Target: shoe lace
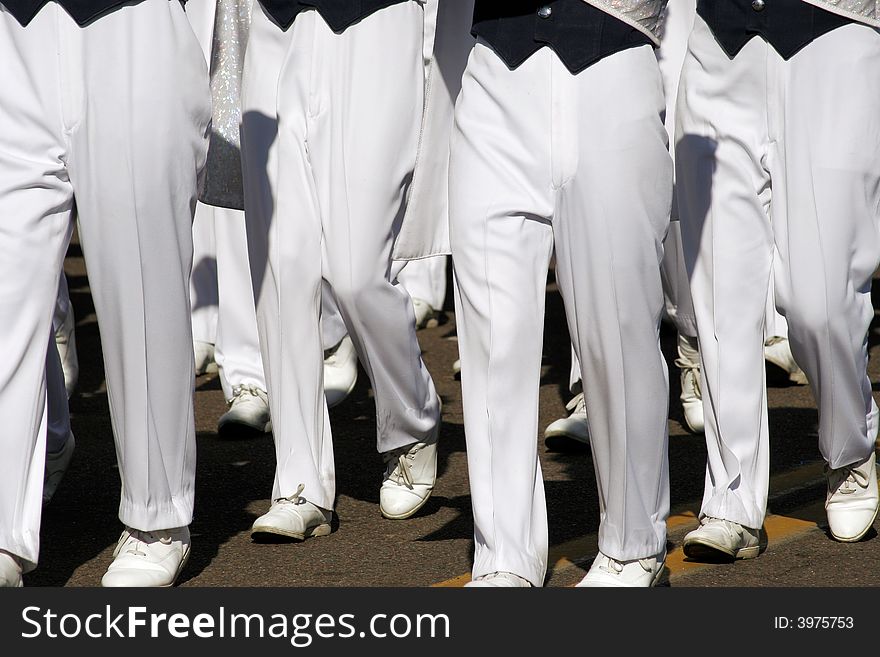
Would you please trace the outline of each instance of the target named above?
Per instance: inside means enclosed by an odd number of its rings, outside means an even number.
[[[412,466],[410,462],[414,460],[416,454],[426,445],[422,443],[416,443],[415,445],[405,446],[389,452],[385,454],[386,466],[384,477],[385,481],[391,479],[398,485],[403,485],[412,490],[414,487],[414,481],[411,470]]]
[[[684,374],[690,376],[696,397],[702,398],[702,395],[700,379],[700,366],[699,361],[695,363],[689,360],[686,360],[679,356],[674,362],[675,366]]]
[[[599,568],[613,575],[620,575],[624,570],[626,563],[633,563],[631,562],[622,562],[600,553],[600,557],[604,558],[604,562],[599,564]],[[652,569],[651,558],[638,559],[638,562],[643,569],[649,573]]]
[[[236,401],[243,400],[247,397],[252,397],[257,398],[266,403],[268,403],[267,393],[254,384],[246,384],[244,385],[234,386],[232,390],[233,396],[230,403],[235,403]]]
[[[839,492],[845,495],[856,493],[860,489],[864,489],[868,487],[869,483],[868,475],[862,472],[853,465],[831,470],[826,465],[826,473],[830,472],[829,477],[832,490]]]
[[[579,393],[566,404],[566,408],[570,413],[570,415],[581,414],[586,414],[585,397],[583,392]]]
[[[624,564],[606,555],[601,555],[605,559],[599,566],[599,568],[613,575],[618,575],[624,570]]]
[[[278,504],[288,504],[299,505],[307,503],[307,500],[302,495],[305,488],[305,484],[299,484],[295,492],[290,496],[277,498],[273,500],[273,503]]]
[[[147,554],[141,547],[141,545],[159,542],[165,545],[171,544],[172,540],[170,535],[162,533],[144,531],[131,528],[127,528],[122,534],[120,539],[123,543],[123,548],[119,551],[136,556],[147,556]]]

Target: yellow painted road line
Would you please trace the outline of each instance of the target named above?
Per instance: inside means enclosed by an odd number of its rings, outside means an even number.
[[[821,502],[791,511],[793,516],[769,515],[765,518],[764,527],[768,545],[775,547],[806,532],[817,528],[821,520],[825,517],[824,508],[824,503]],[[666,570],[666,577],[672,579],[693,571],[724,564],[715,564],[691,561],[684,555],[681,547],[677,547],[667,555]]]
[[[572,540],[550,547],[548,562],[554,565],[550,571],[555,572],[577,565],[571,559],[582,560],[584,555],[595,554],[597,542],[597,534],[593,534]],[[670,530],[684,526],[697,524],[697,514],[693,511],[688,510],[670,516],[667,521],[667,528]],[[472,579],[469,574],[465,574],[431,585],[435,587],[461,587]]]
[[[824,505],[820,503],[792,511],[792,516],[768,515],[764,526],[768,542],[775,544],[814,528],[824,516]],[[577,562],[586,560],[597,552],[597,534],[591,534],[550,547],[548,561],[551,565],[551,575],[577,566]],[[773,492],[770,499],[817,483],[823,479],[823,463],[807,463],[794,470],[771,477],[770,488]],[[714,565],[688,561],[679,547],[670,552],[667,557],[667,576],[674,577],[701,568]],[[697,514],[694,509],[699,507],[699,503],[682,506],[667,519],[667,528],[670,533],[674,530],[697,525]],[[464,574],[432,585],[436,587],[461,587],[471,580],[470,574]]]

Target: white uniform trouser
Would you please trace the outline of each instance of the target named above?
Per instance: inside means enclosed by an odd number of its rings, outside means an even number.
[[[398,281],[414,299],[420,299],[427,302],[433,309],[438,310],[442,309],[445,302],[447,279],[446,275],[447,257],[442,255],[407,262],[397,277]]]
[[[687,43],[696,13],[696,0],[670,0],[666,7],[660,46],[656,53],[660,69],[666,101],[665,123],[670,143],[674,144],[674,128],[676,109],[676,101],[681,69],[687,48]],[[661,267],[667,314],[680,334],[690,337],[697,337],[696,326],[687,272],[682,251],[680,226],[675,193],[673,201],[669,230],[664,241],[664,256]]]
[[[849,25],[823,35],[786,62],[762,39],[754,37],[732,61],[717,43],[705,22],[698,17],[691,37],[680,89],[677,154],[679,205],[701,343],[708,464],[702,514],[760,528],[765,513],[769,471],[767,413],[763,346],[765,302],[773,275],[777,304],[788,321],[792,353],[807,375],[819,408],[819,447],[832,469],[864,460],[870,453],[877,430],[877,416],[867,375],[867,332],[873,313],[870,296],[872,274],[880,263],[880,148],[880,85],[880,33],[863,25]]]
[[[666,96],[667,108],[665,121],[671,144],[675,143],[674,135],[677,97],[681,71],[687,50],[688,38],[691,32],[696,14],[696,0],[670,0],[666,7],[660,46],[657,53]],[[682,250],[681,235],[681,226],[678,215],[677,198],[674,194],[669,232],[664,242],[665,251],[661,268],[668,315],[675,325],[679,333],[691,337],[696,337],[697,333],[689,280]],[[777,312],[772,292],[768,297],[766,337],[776,336],[787,337],[787,326],[784,317]],[[675,158],[674,147],[672,150],[673,162]]]
[[[674,143],[674,121],[676,100],[681,68],[687,46],[687,42],[696,12],[696,0],[671,0],[666,7],[660,46],[656,52],[661,74],[666,105],[665,123],[670,143]],[[680,230],[674,194],[673,205],[668,232],[664,240],[664,254],[660,270],[667,316],[674,324],[678,332],[689,337],[696,337],[696,325],[690,293],[689,282],[682,251]],[[582,390],[579,361],[572,345],[570,380],[569,390],[575,395]]]
[[[214,208],[198,202],[192,226],[193,238],[193,264],[190,286],[192,308],[191,321],[194,340],[216,345],[217,340],[219,307],[217,247],[214,226]],[[212,47],[217,0],[189,0],[185,5],[187,17],[202,48],[207,63],[209,62]],[[221,383],[227,388],[221,372]]]
[[[265,391],[266,383],[260,352],[253,291],[247,249],[247,239],[244,211],[211,206],[198,203],[193,225],[194,259],[190,290],[193,301],[192,322],[194,339],[216,345],[214,357],[219,369],[220,382],[227,400],[232,399],[234,387],[252,385]],[[189,0],[186,6],[187,15],[205,54],[206,60],[210,61],[215,26],[216,0]],[[324,291],[325,313],[322,320],[325,349],[334,346],[345,336],[345,329],[331,293]]]
[[[192,299],[204,299],[216,295],[216,305],[212,311],[203,308],[197,312],[194,302],[192,322],[195,336],[196,326],[212,319],[216,322],[214,330],[215,360],[219,369],[221,385],[227,400],[233,398],[233,389],[238,386],[252,385],[263,390],[267,389],[261,358],[248,256],[245,216],[243,211],[206,205],[198,203],[194,226],[202,222],[202,228],[194,231],[193,236],[196,243],[208,232],[213,233],[214,267],[207,263],[204,256],[207,249],[203,243],[198,246],[203,255],[204,271],[216,273],[213,280],[197,274],[200,264],[195,264],[191,286]]]
[[[121,521],[146,531],[186,525],[191,522],[195,465],[195,442],[192,400],[193,373],[188,288],[192,249],[191,222],[198,168],[203,164],[210,110],[206,66],[179,2],[148,0],[118,9],[81,28],[54,2],[45,6],[25,29],[0,6],[0,60],[4,65],[0,92],[0,223],[0,340],[6,354],[0,361],[0,447],[5,470],[0,482],[0,548],[22,557],[28,570],[37,564],[46,433],[46,356],[62,263],[72,229],[71,214],[75,196],[93,298],[101,329],[108,394],[122,482]]]
[[[220,380],[226,399],[232,399],[234,387],[250,385],[265,390],[266,386],[260,353],[247,249],[244,211],[198,204],[193,224],[194,259],[190,286],[192,301],[192,323],[194,339],[215,345],[214,357],[219,369]],[[216,0],[190,0],[186,7],[187,15],[204,52],[206,61],[210,62],[216,15]]]
[[[261,357],[255,311],[254,296],[247,249],[247,238],[244,212],[198,203],[193,225],[194,261],[191,283],[193,339],[215,344],[215,360],[218,366],[221,384],[227,400],[233,397],[233,388],[250,384],[266,391],[265,376]],[[338,344],[346,334],[346,329],[329,286],[325,284],[322,291],[322,315],[321,324],[324,348],[328,349]]]
[[[191,318],[193,339],[215,345],[217,340],[219,303],[217,250],[214,227],[213,207],[197,203],[193,223],[193,265],[190,282],[190,291],[192,307]]]
[[[324,508],[333,508],[335,484],[330,428],[322,388],[323,351],[319,325],[322,275],[330,284],[375,394],[379,452],[388,451],[429,437],[439,423],[439,402],[417,342],[410,298],[404,289],[390,283],[391,253],[394,235],[403,213],[407,185],[414,165],[423,102],[422,5],[408,1],[377,12],[336,35],[315,10],[303,11],[285,32],[255,5],[244,78],[243,146],[249,245],[257,302],[257,316],[275,435],[277,463],[273,497],[291,495],[299,484],[305,484],[304,498]]]
[[[457,105],[450,177],[451,226],[465,425],[476,544],[473,576],[509,570],[540,586],[546,573],[547,523],[542,477],[536,447],[546,275],[555,241],[557,277],[565,304],[569,328],[583,367],[601,511],[599,549],[615,559],[627,560],[656,554],[664,550],[668,509],[667,425],[668,383],[658,335],[663,303],[659,267],[671,199],[672,171],[662,119],[663,97],[657,64],[650,46],[631,49],[605,58],[574,77],[547,47],[513,71],[481,40],[472,52]]]
[[[418,211],[439,212],[448,224],[448,146],[455,100],[460,90],[461,79],[473,41],[470,31],[473,14],[473,0],[459,0],[453,3],[428,0],[426,7],[426,40],[433,39],[428,68],[432,77],[421,144],[423,151],[420,155],[421,175],[426,177],[421,189],[423,195],[434,194],[429,198],[411,199]],[[443,255],[408,261],[397,277],[412,298],[426,300],[436,311],[443,308],[446,298],[448,258]]]

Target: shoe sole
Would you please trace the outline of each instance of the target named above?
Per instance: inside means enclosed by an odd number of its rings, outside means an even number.
[[[757,557],[760,552],[760,545],[752,546],[732,551],[718,544],[704,540],[686,542],[683,546],[683,553],[689,558],[699,561],[713,562],[750,559]]]
[[[354,390],[357,384],[357,376],[348,388],[343,397],[342,395],[337,401],[332,403],[328,403],[328,410],[334,408],[338,406],[348,398]]]
[[[424,329],[428,329],[437,328],[439,325],[439,319],[436,314],[429,317],[420,323],[416,324],[416,330],[419,331]]]
[[[809,384],[805,374],[802,370],[793,372],[787,369],[784,363],[773,358],[767,358],[765,355],[765,362],[771,365],[785,375],[790,384],[800,386]]]
[[[265,539],[279,536],[300,541],[304,541],[309,538],[326,536],[331,533],[331,526],[327,522],[309,529],[304,532],[291,532],[281,529],[269,526],[254,526],[251,531],[251,537],[258,542]]]
[[[831,529],[829,523],[829,532],[833,538],[839,542],[846,543],[854,543],[860,541],[871,529],[878,516],[878,511],[880,511],[880,505],[875,510],[872,520],[868,523],[863,531],[858,535],[854,537],[846,537],[846,538],[837,536]]]
[[[661,579],[666,568],[665,558],[663,563],[658,570],[658,572],[654,576],[650,585],[650,587],[654,588],[658,584]]]
[[[431,497],[433,493],[433,488],[424,499],[414,508],[404,514],[396,515],[387,514],[380,506],[381,515],[385,518],[391,520],[401,520],[410,518],[418,512],[427,502]]]
[[[694,426],[688,419],[687,414],[682,407],[682,416],[684,425],[692,434],[703,435],[705,434],[705,423],[699,427]]]
[[[685,425],[689,432],[696,435],[705,435],[705,426],[698,428],[692,425],[685,419]]]
[[[179,565],[175,574],[170,583],[159,588],[169,588],[174,586],[177,580],[184,568],[188,560],[190,553],[190,548],[191,547],[187,546],[180,564]]]

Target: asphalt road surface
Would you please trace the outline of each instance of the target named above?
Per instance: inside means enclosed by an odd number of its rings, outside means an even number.
[[[331,412],[337,469],[338,521],[331,536],[298,543],[255,544],[248,532],[254,519],[268,509],[274,470],[274,453],[271,435],[239,440],[218,439],[215,423],[226,408],[217,374],[197,378],[195,400],[198,441],[198,473],[192,554],[178,584],[182,586],[457,586],[467,581],[473,547],[460,385],[451,372],[457,353],[451,295],[439,326],[419,332],[424,357],[444,402],[438,480],[433,497],[417,516],[405,521],[384,520],[377,509],[383,463],[375,448],[374,406],[368,381],[362,370],[352,397]],[[844,545],[829,539],[824,524],[824,485],[816,434],[817,414],[808,388],[789,385],[781,372],[768,367],[772,474],[766,552],[756,560],[706,565],[688,562],[680,553],[681,538],[694,526],[702,492],[706,452],[703,437],[685,430],[678,400],[678,371],[670,368],[670,458],[672,509],[668,566],[661,586],[880,586],[880,540],[874,530],[860,543]],[[72,465],[43,519],[41,563],[24,581],[29,586],[98,586],[122,527],[117,518],[119,483],[104,380],[99,335],[82,256],[74,243],[66,264],[77,321],[77,343],[82,374],[70,407],[77,448]],[[581,578],[595,556],[598,506],[590,452],[549,453],[536,435],[546,483],[551,549],[548,586],[571,586]],[[541,386],[540,427],[565,414],[569,365],[569,346],[560,297],[551,279],[548,285],[547,318]],[[880,375],[876,357],[878,337],[876,327],[871,330],[871,378],[876,392]],[[664,325],[663,348],[670,365],[674,357],[675,331]]]

